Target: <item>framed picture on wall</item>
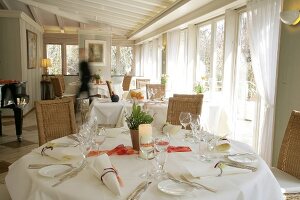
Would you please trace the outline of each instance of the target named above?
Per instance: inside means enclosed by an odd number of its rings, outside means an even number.
[[[27,67],[28,69],[32,69],[37,67],[37,34],[28,30],[26,30],[27,46]]]
[[[105,64],[106,50],[106,41],[96,40],[85,40],[85,50],[86,60],[90,63],[94,65],[104,66],[106,63]]]

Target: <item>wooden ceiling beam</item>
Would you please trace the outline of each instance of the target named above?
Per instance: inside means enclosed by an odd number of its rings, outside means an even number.
[[[166,8],[166,6],[158,5],[160,6],[155,6],[139,2],[124,0],[107,0],[104,2],[111,2],[114,4],[112,5],[118,4],[123,5],[131,9],[131,8],[135,8],[144,10],[157,13],[158,12],[160,11],[157,11],[165,8]],[[161,9],[158,9],[159,7]]]
[[[8,10],[12,10],[12,9],[9,4],[8,4],[6,0],[0,0],[0,3],[2,7]]]
[[[160,7],[167,7],[170,3],[170,1],[156,0],[135,0],[133,1],[140,2],[146,4],[147,4]],[[173,2],[172,0],[171,2]]]
[[[63,18],[57,15],[55,15],[58,23],[58,27],[59,26],[61,30],[64,30],[64,22]]]
[[[40,17],[38,13],[39,12],[37,12],[35,7],[30,5],[27,5],[31,13],[34,18],[35,22],[36,22],[40,25],[42,26],[43,25],[40,19]]]

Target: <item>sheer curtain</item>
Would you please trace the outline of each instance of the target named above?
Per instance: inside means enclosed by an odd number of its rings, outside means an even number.
[[[153,82],[160,82],[161,72],[162,64],[161,66],[162,54],[162,38],[161,37],[154,39],[151,41],[144,43],[141,45],[137,46],[136,51],[136,75],[141,76],[145,76],[143,77],[148,78]]]
[[[188,43],[187,42],[187,30],[174,30],[176,31],[168,32],[167,35],[167,65],[166,70],[169,77],[169,79],[167,85],[167,96],[171,96],[174,93],[185,93],[189,92],[188,82],[185,80],[188,80],[194,78],[189,76],[188,67],[187,57],[188,53],[187,48]]]
[[[248,2],[247,7],[247,15],[249,30],[249,38],[254,75],[258,90],[261,97],[261,105],[259,127],[258,152],[267,163],[267,164],[271,165],[272,157],[274,114],[274,108],[276,88],[277,68],[278,47],[279,41],[279,35],[280,19],[279,15],[281,7],[280,0],[253,0]]]

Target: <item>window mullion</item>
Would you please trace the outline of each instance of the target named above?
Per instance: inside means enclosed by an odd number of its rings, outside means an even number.
[[[215,34],[216,30],[215,32],[216,27],[215,29],[216,24],[214,21],[211,25],[211,50],[210,54],[211,54],[210,58],[211,58],[210,62],[211,72],[211,77],[210,75],[211,82],[210,89],[211,95],[212,93],[215,89],[216,85],[215,80],[216,69],[215,64]]]
[[[67,73],[65,72],[67,72],[66,68],[67,70],[66,63],[66,45],[65,44],[61,44],[62,48],[61,47],[62,55],[62,75],[66,75]]]

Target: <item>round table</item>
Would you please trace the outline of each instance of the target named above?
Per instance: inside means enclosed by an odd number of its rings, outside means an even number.
[[[76,200],[88,199],[93,200],[105,200],[126,199],[133,190],[144,180],[139,177],[146,169],[147,162],[144,160],[137,159],[137,155],[111,155],[110,159],[112,163],[118,171],[124,182],[124,187],[121,188],[121,196],[116,196],[104,185],[93,174],[88,166],[76,176],[64,182],[55,188],[51,186],[59,180],[55,178],[44,177],[39,174],[37,169],[27,169],[28,164],[43,163],[63,163],[48,156],[42,156],[35,152],[31,152],[15,162],[9,167],[9,171],[6,177],[6,182],[8,190],[13,200],[20,200],[29,199],[34,200],[47,199],[65,200],[69,199]],[[261,200],[270,199],[275,200],[283,199],[279,185],[266,164],[259,156],[256,165],[258,169],[256,172],[250,172],[245,174],[227,175],[219,177],[209,177],[202,182],[218,191],[214,193],[202,189],[194,190],[183,196],[174,196],[161,192],[157,186],[160,180],[153,180],[151,185],[142,195],[140,199],[147,200],[159,199],[162,200],[187,199],[225,200],[254,200]],[[197,168],[205,164],[197,159],[198,145],[194,144],[184,143],[182,139],[183,134],[183,130],[176,135],[171,135],[171,145],[189,145],[193,152],[169,153],[166,165],[166,171],[173,172],[186,173],[186,169],[187,165]],[[111,149],[120,144],[131,145],[130,136],[121,133],[123,129],[117,128],[115,129],[108,129],[108,137],[101,147],[101,149]],[[231,141],[232,151],[249,151],[251,150],[247,145]],[[65,137],[58,140],[64,142],[71,139]],[[75,159],[69,162],[74,163],[79,161]],[[96,158],[90,157],[89,160]],[[150,162],[155,162],[154,159]]]

